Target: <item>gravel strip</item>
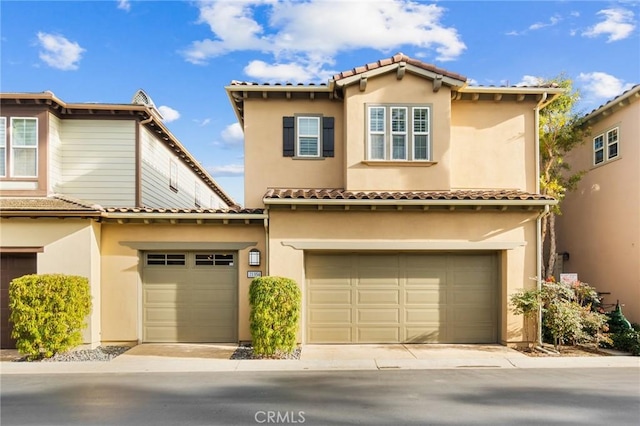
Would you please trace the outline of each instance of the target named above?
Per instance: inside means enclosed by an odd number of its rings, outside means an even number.
[[[293,353],[278,353],[270,357],[259,356],[255,355],[252,346],[239,346],[232,355],[230,359],[235,360],[265,359],[283,359],[296,360],[300,359],[301,352],[301,348],[299,347],[296,348]]]
[[[130,346],[100,346],[95,349],[89,350],[85,350],[71,351],[63,353],[59,353],[50,358],[46,358],[30,361],[25,357],[14,360],[13,362],[56,362],[101,361],[108,361],[122,354],[131,348]]]

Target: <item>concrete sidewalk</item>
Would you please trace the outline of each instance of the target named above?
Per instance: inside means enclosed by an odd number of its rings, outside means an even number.
[[[237,345],[175,345],[141,344],[108,362],[0,362],[0,374],[140,373],[149,372],[204,372],[227,371],[315,371],[340,370],[446,369],[466,369],[489,368],[511,369],[524,368],[573,368],[640,367],[640,357],[626,356],[554,357],[530,357],[518,351],[498,345],[304,345],[299,360],[229,360]]]

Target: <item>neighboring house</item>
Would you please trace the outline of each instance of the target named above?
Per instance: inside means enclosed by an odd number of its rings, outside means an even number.
[[[539,264],[539,216],[556,201],[538,193],[538,111],[563,91],[556,87],[468,87],[465,77],[400,54],[335,75],[326,85],[279,85],[233,82],[226,89],[245,134],[245,198],[247,207],[265,208],[269,218],[267,260],[270,275],[293,277],[303,289],[303,312],[301,340],[306,343],[378,343],[401,342],[478,343],[517,343],[523,340],[523,319],[510,311],[508,296],[521,288],[534,288]]]
[[[130,104],[75,104],[63,102],[51,93],[1,93],[0,136],[0,233],[2,347],[11,347],[7,291],[10,279],[29,273],[62,273],[83,275],[90,278],[93,306],[84,340],[94,345],[104,341],[127,341],[163,339],[204,341],[237,339],[237,308],[228,305],[237,304],[238,271],[245,272],[238,264],[239,249],[236,240],[240,237],[256,245],[264,235],[262,214],[246,215],[167,129],[153,103],[143,91],[138,91]],[[186,337],[184,331],[192,322],[223,322],[224,332],[219,332],[220,325],[207,327]],[[225,304],[220,310],[197,307],[208,302],[214,305]],[[258,230],[251,234],[231,226],[237,224]],[[188,318],[175,310],[187,304]],[[207,283],[221,276],[213,287]]]
[[[91,345],[112,342],[233,342],[250,340],[248,290],[253,275],[281,275],[297,280],[303,292],[302,321],[299,337],[302,343],[384,343],[411,342],[520,344],[529,325],[510,311],[509,296],[520,289],[536,287],[533,278],[540,269],[539,219],[556,201],[538,193],[538,112],[563,90],[556,87],[469,87],[465,77],[399,54],[337,75],[325,85],[276,85],[233,82],[226,90],[245,133],[245,208],[237,207],[161,123],[149,101],[141,105],[66,104],[50,95],[2,95],[2,106],[8,130],[17,117],[38,117],[38,139],[6,137],[7,178],[2,181],[0,248],[15,272],[63,272],[90,277],[94,306],[84,340]],[[196,206],[194,192],[182,201],[174,197],[188,192],[189,179],[199,179],[218,204]],[[37,155],[38,177],[28,176],[29,187],[14,172],[26,173],[29,156]],[[172,189],[170,158],[177,160],[178,171],[186,165],[187,175],[178,174],[178,195]],[[115,157],[122,173],[113,173],[101,163]],[[99,152],[94,161],[71,161],[93,150]],[[165,194],[152,200],[150,190],[162,186]],[[39,151],[20,152],[24,145],[36,145]],[[22,108],[7,115],[7,107]],[[125,192],[104,190],[119,186]],[[121,140],[110,149],[112,139]]]
[[[564,271],[577,273],[580,280],[590,284],[603,294],[604,302],[608,304],[621,302],[624,314],[632,322],[640,323],[640,101],[640,84],[629,90],[585,116],[584,123],[591,131],[584,144],[574,149],[566,158],[573,171],[586,171],[576,190],[568,194],[562,204],[563,214],[558,217],[558,251],[565,254]]]

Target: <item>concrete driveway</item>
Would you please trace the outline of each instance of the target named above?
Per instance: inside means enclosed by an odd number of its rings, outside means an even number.
[[[513,349],[500,345],[456,345],[434,344],[384,344],[356,345],[303,345],[300,360],[320,360],[403,359],[500,359],[527,356]],[[237,344],[158,344],[145,343],[136,346],[126,352],[125,356],[183,358],[230,359],[236,348]]]

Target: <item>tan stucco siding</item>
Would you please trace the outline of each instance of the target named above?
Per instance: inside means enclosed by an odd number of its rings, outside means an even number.
[[[579,273],[579,279],[595,287],[597,291],[611,293],[604,296],[606,303],[615,303],[618,299],[623,306],[624,315],[632,322],[640,322],[640,119],[640,102],[636,101],[629,106],[594,124],[589,137],[585,138],[585,144],[574,150],[567,158],[574,171],[587,170],[575,191],[568,194],[561,206],[563,213],[558,219],[558,252],[569,252],[570,259],[564,262],[564,271]],[[619,158],[593,167],[593,137],[617,126],[619,127]]]
[[[258,244],[239,251],[238,262],[238,340],[251,340],[249,329],[249,316],[248,291],[251,279],[247,278],[247,270],[260,270],[266,273],[265,244],[265,231],[262,226],[228,225],[201,226],[181,225],[126,225],[104,224],[102,232],[102,294],[103,306],[102,317],[103,341],[140,341],[142,267],[138,250],[129,246],[130,242],[150,242],[157,243],[158,250],[162,250],[162,242],[174,244],[182,242],[189,243],[224,243],[255,242]],[[255,247],[263,253],[262,266],[248,268],[248,251]]]
[[[303,99],[287,100],[268,99],[264,100],[249,99],[244,102],[245,108],[245,206],[251,208],[262,208],[262,200],[267,188],[343,188],[343,127],[342,104],[336,101]],[[297,114],[316,114],[335,118],[334,129],[335,157],[313,159],[301,159],[283,156],[283,117]]]
[[[326,243],[322,251],[342,250],[347,251],[368,251],[374,248],[379,251],[385,251],[385,243],[395,252],[406,250],[395,248],[404,244],[413,251],[428,252],[456,252],[480,250],[500,253],[501,265],[501,295],[499,303],[500,339],[501,343],[516,343],[523,340],[523,326],[522,317],[513,315],[507,304],[509,295],[523,288],[535,288],[536,284],[530,277],[536,276],[536,228],[535,213],[495,213],[483,212],[473,213],[405,212],[401,213],[381,212],[323,212],[272,210],[270,214],[270,235],[269,258],[271,275],[282,275],[296,280],[303,289],[305,285],[304,250],[294,247],[305,243],[322,241]],[[353,242],[359,243],[359,248],[354,248]],[[451,247],[446,250],[439,248],[447,245]]]
[[[450,153],[451,91],[446,87],[442,87],[438,92],[434,92],[432,81],[409,74],[405,75],[402,80],[398,80],[395,73],[368,79],[365,91],[360,91],[359,85],[348,86],[345,95],[345,115],[346,129],[345,138],[347,142],[346,157],[346,178],[345,189],[354,191],[363,190],[450,190]],[[372,104],[427,105],[431,107],[431,141],[432,159],[439,164],[427,168],[418,162],[406,162],[401,168],[397,164],[381,165],[373,165],[362,163],[368,159],[367,136],[367,106]]]
[[[451,151],[451,188],[456,189],[518,189],[530,192],[536,192],[536,172],[535,119],[534,104],[530,102],[484,102],[455,101],[452,108]]]
[[[101,266],[100,251],[100,225],[91,220],[61,219],[5,219],[0,221],[0,225],[2,229],[0,245],[4,247],[43,247],[43,251],[37,254],[37,274],[56,273],[71,275],[78,275],[88,278],[90,283],[93,307],[92,312],[87,319],[87,327],[82,334],[85,343],[95,345],[100,344],[100,315],[101,309],[100,286],[100,270]]]

